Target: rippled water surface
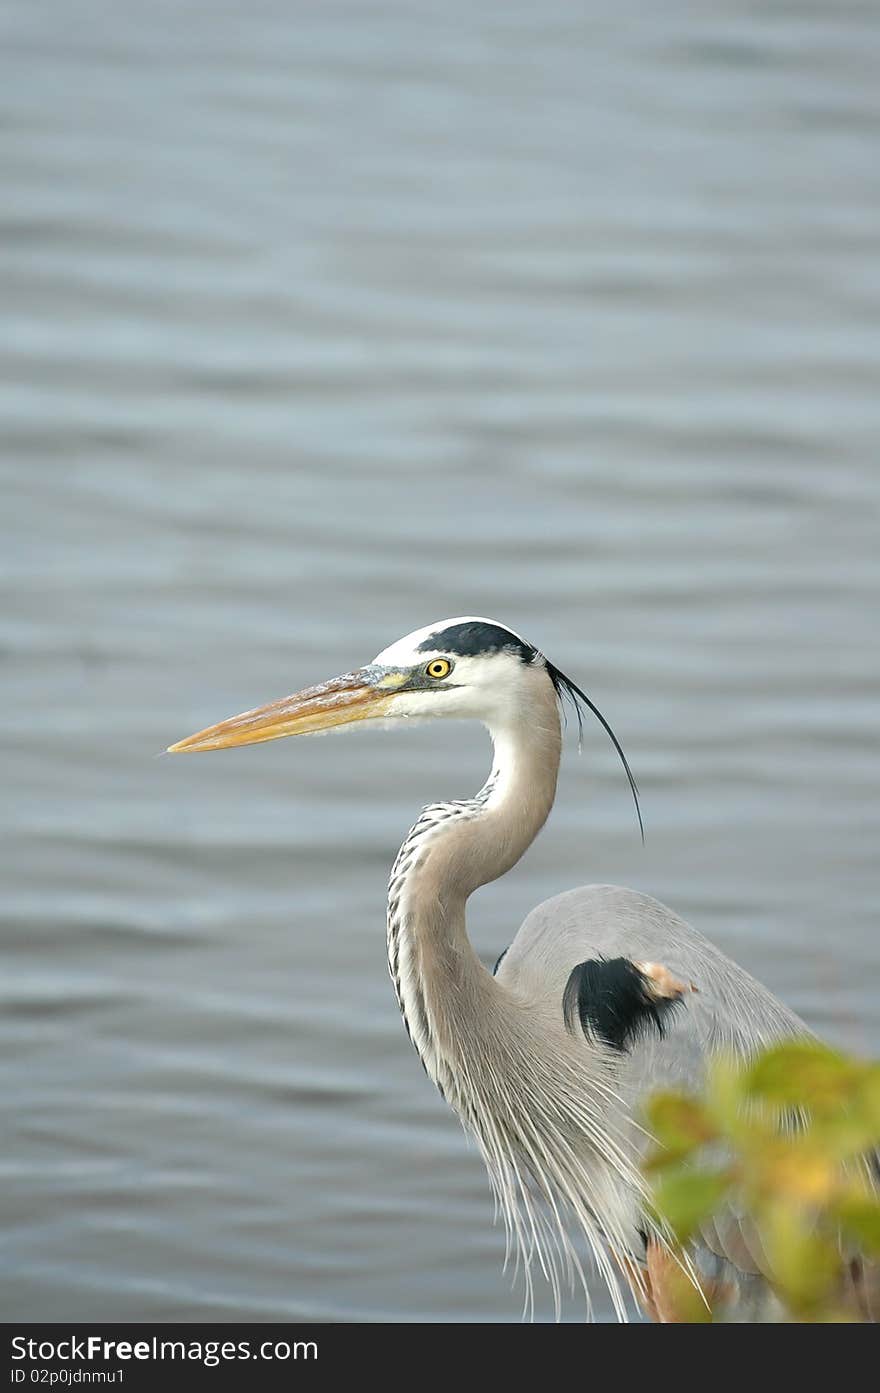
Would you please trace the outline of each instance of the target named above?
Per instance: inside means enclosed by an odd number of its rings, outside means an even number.
[[[665,898],[759,975],[832,1040],[877,1050],[878,539],[880,400],[877,129],[880,29],[874,4],[495,4],[79,3],[8,2],[2,22],[2,546],[3,798],[2,1317],[518,1319],[481,1164],[410,1052],[386,976],[383,920],[386,868],[421,802],[473,792],[487,767],[482,734],[455,726],[274,745],[198,760],[154,759],[155,751],[206,723],[366,661],[397,636],[443,615],[490,613],[515,625],[585,685],[621,733],[643,789],[648,841],[641,849],[621,772],[599,728],[568,748],[554,819],[518,869],[472,902],[472,935],[491,961],[535,902],[590,879],[626,882]]]

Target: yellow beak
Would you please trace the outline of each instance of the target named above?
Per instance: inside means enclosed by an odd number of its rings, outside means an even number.
[[[167,753],[201,752],[268,741],[292,735],[312,733],[384,715],[393,702],[394,691],[405,679],[404,673],[385,676],[379,684],[369,679],[364,671],[355,671],[306,689],[280,700],[243,713],[216,724],[170,746]]]

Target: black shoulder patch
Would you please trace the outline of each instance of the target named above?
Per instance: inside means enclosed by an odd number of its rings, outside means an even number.
[[[670,1010],[681,1003],[679,998],[658,997],[651,992],[647,977],[629,960],[621,957],[614,959],[591,959],[577,965],[570,974],[563,996],[563,1014],[568,1029],[573,1031],[578,1019],[585,1034],[598,1036],[613,1049],[623,1051],[630,1047],[640,1035],[653,1027],[661,1037],[665,1029],[665,1018]]]
[[[493,969],[493,976],[496,976],[503,960],[509,950],[509,944],[501,953],[498,958]]]
[[[528,664],[533,663],[538,655],[537,650],[500,625],[478,622],[465,622],[434,631],[419,646],[418,651],[440,651],[459,656],[480,656],[505,651],[519,657],[522,662]]]

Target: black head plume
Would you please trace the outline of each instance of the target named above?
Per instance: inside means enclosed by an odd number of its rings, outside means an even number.
[[[561,703],[569,701],[576,713],[578,722],[579,741],[583,733],[583,716],[584,708],[588,709],[598,720],[610,738],[625,770],[633,797],[639,825],[642,842],[644,843],[644,827],[640,808],[637,784],[621,745],[609,723],[589,697],[576,684],[545,658],[546,668],[557,695]]]

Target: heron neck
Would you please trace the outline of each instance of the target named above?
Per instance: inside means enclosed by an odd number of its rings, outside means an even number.
[[[551,688],[545,701],[520,719],[496,722],[490,728],[494,751],[491,773],[475,799],[426,807],[401,847],[389,884],[388,935],[389,965],[406,1026],[429,1074],[444,1093],[458,1075],[454,1066],[465,1050],[474,1050],[474,1030],[491,1019],[499,986],[483,966],[468,938],[465,910],[467,899],[476,889],[500,877],[518,861],[542,828],[554,801],[560,756],[561,736],[557,704]]]

